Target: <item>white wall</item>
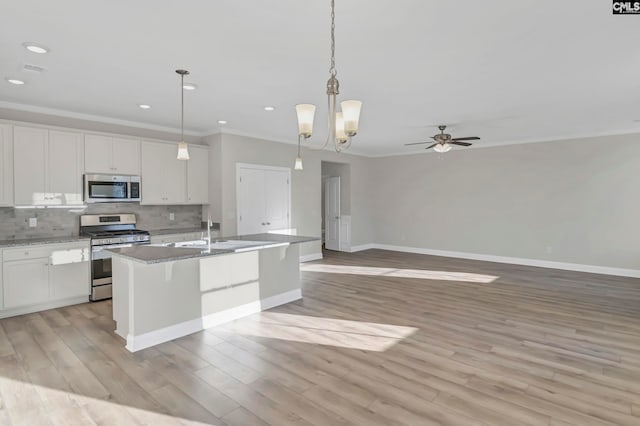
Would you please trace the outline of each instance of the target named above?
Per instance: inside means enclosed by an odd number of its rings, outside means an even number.
[[[220,134],[215,134],[205,138],[205,142],[210,146],[209,153],[209,205],[203,205],[203,221],[207,220],[209,213],[213,222],[222,223],[222,138]]]
[[[367,158],[327,151],[313,151],[303,148],[304,171],[292,171],[292,227],[297,229],[298,235],[321,236],[321,160],[348,163],[351,168],[351,183],[359,191],[351,191],[350,202],[352,221],[352,245],[368,244],[373,242],[373,232],[370,217],[371,210],[369,205],[371,200],[365,190],[368,178],[366,166]],[[236,163],[245,163],[292,168],[296,155],[297,146],[236,135],[221,134],[220,138],[221,152],[221,197],[220,210],[221,236],[235,235],[237,231],[236,216],[236,187],[235,183]],[[321,253],[319,241],[301,246],[301,255]],[[212,215],[215,215],[216,203],[212,197]],[[219,183],[211,181],[213,187]],[[217,143],[212,140],[212,147]]]
[[[371,180],[377,194],[374,198],[373,217],[376,243],[450,251],[544,260],[640,270],[640,135],[624,135],[478,149],[458,149],[445,154],[430,154],[370,159]]]

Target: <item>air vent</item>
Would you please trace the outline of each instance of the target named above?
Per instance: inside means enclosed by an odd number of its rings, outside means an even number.
[[[29,64],[25,64],[23,68],[26,71],[38,73],[44,72],[45,68],[35,65]]]

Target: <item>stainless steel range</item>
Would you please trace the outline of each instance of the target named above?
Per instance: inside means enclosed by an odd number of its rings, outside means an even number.
[[[127,247],[134,245],[150,244],[150,236],[148,231],[136,229],[136,221],[135,214],[110,214],[108,215],[81,215],[80,220],[80,235],[91,237],[92,253],[91,257],[92,263],[91,273],[92,281],[92,290],[89,300],[94,301],[112,298],[112,279],[111,256],[107,249]]]

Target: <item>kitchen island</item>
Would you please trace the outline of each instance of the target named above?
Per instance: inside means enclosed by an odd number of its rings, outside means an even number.
[[[167,246],[151,245],[141,245],[112,250],[113,300],[113,317],[116,323],[116,334],[126,339],[126,348],[133,352],[302,298],[299,274],[299,244],[317,240],[317,238],[276,234],[258,234],[226,238],[221,241],[198,241],[172,244]]]

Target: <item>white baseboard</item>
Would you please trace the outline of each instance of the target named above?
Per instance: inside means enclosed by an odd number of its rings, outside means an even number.
[[[67,306],[89,302],[89,297],[87,294],[86,296],[76,297],[34,305],[0,310],[0,318],[6,318],[21,315]]]
[[[319,260],[323,259],[323,255],[320,251],[319,253],[315,253],[307,255],[301,255],[300,258],[300,263],[308,262],[310,261]]]
[[[126,340],[127,342],[126,347],[129,351],[134,352],[181,337],[209,328],[217,326],[258,312],[298,300],[302,298],[301,289],[297,289],[279,294],[260,300],[211,314],[206,316],[142,334],[137,336],[127,335]]]
[[[509,264],[513,264],[538,267],[601,274],[627,277],[640,278],[640,270],[627,269],[590,265],[560,262],[544,260],[521,258],[492,255],[470,253],[438,250],[401,246],[382,244],[372,244],[373,248],[394,251],[448,257],[467,259]]]
[[[355,246],[350,247],[350,252],[352,253],[367,250],[376,248],[376,245],[372,243],[371,244],[367,244]]]

